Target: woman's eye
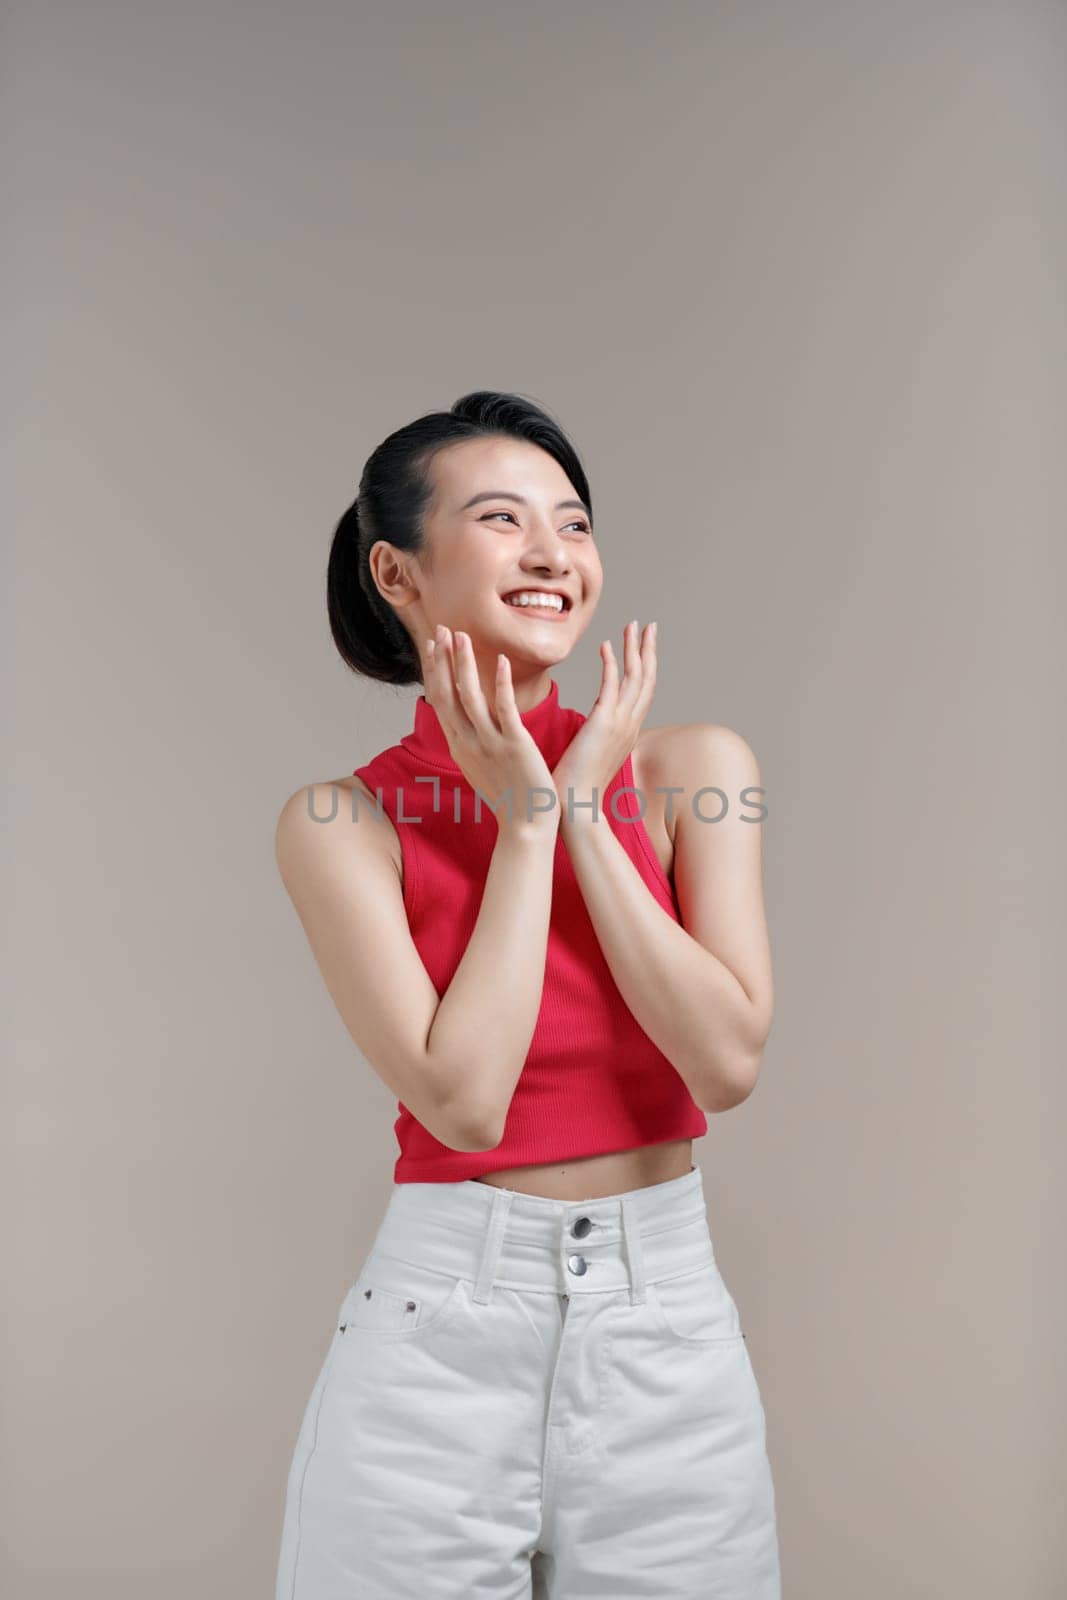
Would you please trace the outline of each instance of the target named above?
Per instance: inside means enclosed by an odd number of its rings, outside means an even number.
[[[497,511],[499,512],[487,514],[483,520],[491,520],[497,517],[510,517],[514,522],[514,515],[509,511]],[[590,533],[591,529],[587,523],[581,520],[578,520],[566,525],[570,527],[576,527],[581,531],[585,533]]]

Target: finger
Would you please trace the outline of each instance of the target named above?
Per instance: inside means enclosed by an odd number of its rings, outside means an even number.
[[[601,643],[602,679],[601,689],[596,704],[604,707],[613,714],[617,704],[619,678],[618,668],[610,641],[606,640]]]
[[[642,686],[635,705],[635,713],[642,722],[646,716],[655,692],[657,671],[656,638],[654,624],[647,624],[640,652],[643,670]]]
[[[464,722],[462,710],[455,692],[453,650],[451,630],[439,623],[435,631],[434,665],[434,695],[433,704],[444,731],[454,737],[462,727]]]
[[[423,687],[425,692],[428,688],[434,662],[434,640],[430,638],[419,642],[418,649]]]
[[[444,656],[441,644],[441,630],[439,626],[434,633],[420,641],[420,658],[422,673],[423,689],[428,700],[433,702],[441,666]]]
[[[619,706],[620,711],[627,715],[631,713],[640,692],[643,674],[643,665],[638,646],[638,632],[636,618],[625,627],[623,648],[624,664],[624,676],[620,691]]]
[[[468,634],[458,630],[456,635],[455,664],[457,698],[470,727],[484,740],[499,731],[490,713],[481,685],[475,662],[473,647]]]
[[[513,736],[522,732],[524,727],[515,701],[510,659],[505,653],[498,653],[495,686],[495,714],[501,731]]]
[[[414,640],[420,665],[424,678],[428,668],[432,653],[431,649],[432,639],[422,638]]]

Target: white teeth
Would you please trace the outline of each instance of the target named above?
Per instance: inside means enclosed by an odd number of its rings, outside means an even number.
[[[514,594],[504,597],[507,604],[522,607],[533,606],[561,611],[565,609],[565,602],[561,596],[544,593],[531,591]]]

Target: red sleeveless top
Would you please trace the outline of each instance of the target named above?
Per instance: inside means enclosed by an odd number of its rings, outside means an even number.
[[[675,1068],[644,1031],[623,1000],[601,950],[561,833],[557,838],[542,1001],[528,1053],[512,1097],[501,1142],[489,1151],[461,1152],[438,1141],[400,1101],[394,1127],[400,1153],[394,1167],[394,1182],[455,1181],[506,1168],[566,1160],[706,1134],[708,1121]],[[443,729],[425,694],[416,699],[413,731],[356,771],[393,823],[402,849],[404,902],[414,943],[439,996],[445,994],[473,932],[498,831],[496,817],[483,800],[476,820],[474,790],[452,758]],[[600,798],[598,826],[609,824],[657,901],[676,922],[681,920],[674,893],[639,814],[641,802],[634,788],[630,756]],[[560,706],[555,679],[547,696],[520,717],[552,769],[586,718],[580,711]]]

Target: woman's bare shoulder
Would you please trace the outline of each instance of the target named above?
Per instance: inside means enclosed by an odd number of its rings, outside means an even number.
[[[699,722],[688,722],[641,729],[633,753],[634,784],[649,796],[651,813],[654,819],[663,810],[664,829],[673,844],[675,824],[679,810],[686,804],[686,797],[702,787],[717,784],[725,788],[759,783],[759,768],[750,746],[738,732],[723,724]],[[653,799],[657,791],[672,789],[683,791],[675,795],[673,805],[667,807],[663,798]]]
[[[396,867],[398,876],[402,876],[402,855],[396,830],[384,809],[379,807],[377,797],[358,776],[350,774],[326,780],[313,781],[292,792],[281,807],[275,830],[276,856],[284,878],[287,865],[296,863],[308,853],[343,851],[366,849],[381,853]]]
[[[652,789],[672,781],[669,774],[676,761],[680,746],[689,724],[671,724],[658,727],[643,727],[639,732],[631,758],[635,785],[643,789]]]
[[[752,754],[750,747],[740,734],[726,725],[707,722],[688,722],[641,729],[635,746],[633,759],[651,774],[662,776],[665,767],[676,761],[688,762],[694,757],[699,758],[717,754],[726,759]]]
[[[635,760],[640,760],[644,763],[651,763],[668,750],[676,740],[679,731],[691,725],[685,724],[670,724],[656,727],[645,726],[639,731],[633,753]]]

